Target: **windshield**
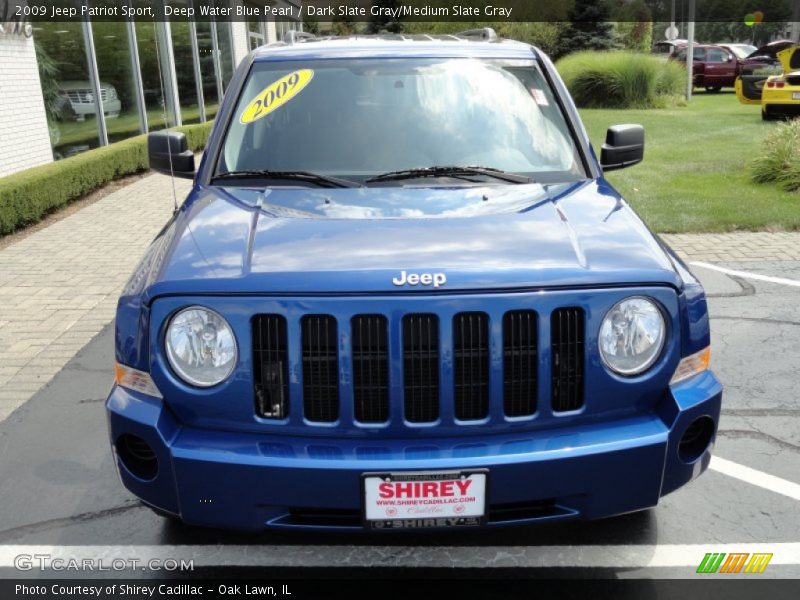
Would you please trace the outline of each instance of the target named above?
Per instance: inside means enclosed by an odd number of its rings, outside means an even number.
[[[733,45],[728,47],[736,56],[738,58],[746,58],[757,50],[756,46],[748,45]]]
[[[526,175],[538,182],[566,182],[586,178],[580,158],[564,118],[547,83],[534,60],[414,59],[341,59],[295,62],[280,61],[255,63],[241,95],[225,139],[215,174],[236,171],[300,171],[362,182],[387,172],[436,166],[480,166]],[[374,181],[369,186],[396,185],[400,182]],[[436,178],[427,178],[416,185],[436,185]]]

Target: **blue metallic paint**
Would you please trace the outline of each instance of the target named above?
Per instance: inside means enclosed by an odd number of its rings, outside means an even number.
[[[710,449],[690,465],[679,460],[676,449],[679,437],[694,419],[704,414],[718,420],[722,388],[710,372],[665,392],[657,413],[634,414],[623,419],[601,420],[581,426],[567,425],[531,433],[490,434],[477,441],[456,437],[419,440],[367,439],[344,437],[335,440],[201,429],[181,425],[168,407],[136,393],[115,386],[107,404],[112,437],[123,432],[137,433],[152,445],[158,455],[160,470],[154,481],[144,483],[120,465],[120,474],[125,485],[147,503],[177,514],[190,523],[252,530],[292,526],[287,517],[290,508],[322,508],[357,511],[360,505],[359,478],[364,471],[445,469],[487,467],[491,473],[489,495],[494,506],[551,499],[559,509],[532,520],[598,518],[654,506],[658,498],[698,476],[709,465]],[[489,521],[490,525],[514,524],[523,521]]]
[[[106,402],[112,442],[125,433],[137,435],[153,447],[160,467],[154,481],[142,481],[118,462],[122,482],[145,502],[193,523],[244,529],[298,526],[287,517],[289,508],[359,509],[359,477],[363,471],[489,467],[491,506],[550,499],[556,507],[534,520],[602,517],[656,505],[658,498],[691,480],[708,467],[710,448],[689,465],[678,458],[677,443],[690,422],[703,415],[718,421],[722,388],[709,371],[671,387],[668,381],[680,359],[709,345],[708,312],[702,287],[676,255],[652,234],[603,177],[576,109],[548,58],[525,44],[398,43],[358,41],[303,44],[255,52],[239,67],[222,104],[191,194],[154,242],[122,294],[117,314],[116,357],[119,362],[150,373],[166,399],[161,401],[115,386]],[[592,178],[578,184],[431,188],[328,189],[324,190],[220,188],[209,185],[209,176],[236,98],[253,61],[375,56],[456,56],[537,59],[554,87]],[[346,364],[351,350],[347,324],[354,313],[385,313],[390,321],[391,416],[387,425],[354,424],[351,406],[344,400],[339,423],[304,423],[298,401],[302,384],[296,316],[314,311],[338,318],[342,399],[352,392]],[[539,409],[532,417],[506,418],[495,401],[486,422],[458,422],[451,411],[452,361],[449,317],[459,311],[482,310],[490,316],[492,373],[502,368],[502,348],[497,345],[503,312],[525,307],[539,314],[540,379]],[[208,306],[228,318],[238,340],[240,359],[232,379],[210,389],[192,389],[172,375],[163,355],[163,330],[170,315],[190,303]],[[630,294],[656,298],[664,313],[669,332],[663,355],[649,372],[634,378],[622,378],[606,370],[598,356],[597,333],[606,309]],[[416,426],[403,420],[399,323],[402,313],[423,310],[440,314],[442,414],[435,426]],[[255,313],[285,313],[289,327],[291,415],[283,422],[257,418],[253,408],[250,320]],[[549,409],[549,312],[558,306],[584,307],[587,325],[586,404],[580,411],[558,414]],[[396,291],[390,280],[402,269],[447,272],[448,282],[444,288]],[[491,379],[491,397],[502,397],[502,380]],[[421,218],[400,218],[408,206],[423,211]],[[491,526],[531,520],[490,520]],[[372,210],[379,195],[383,209]]]

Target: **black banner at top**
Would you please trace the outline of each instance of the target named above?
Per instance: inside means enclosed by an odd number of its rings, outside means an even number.
[[[165,21],[231,21],[260,20],[333,22],[339,20],[354,22],[367,22],[377,20],[384,22],[541,22],[565,21],[666,22],[673,20],[684,22],[689,20],[689,0],[108,0],[0,0],[0,35],[18,32],[27,24],[52,21],[123,21],[127,19]],[[696,0],[695,22],[740,22],[756,26],[763,23],[783,23],[800,19],[800,0]]]

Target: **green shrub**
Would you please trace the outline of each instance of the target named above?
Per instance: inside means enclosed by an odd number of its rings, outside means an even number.
[[[120,142],[88,151],[66,159],[22,171],[0,179],[0,235],[4,235],[22,227],[38,222],[43,216],[80,198],[115,179],[146,170],[148,166],[146,136],[141,135]],[[211,128],[211,122],[175,128],[186,134],[189,147],[196,152],[204,147]]]
[[[800,119],[777,125],[773,131],[763,141],[763,154],[753,161],[751,173],[752,179],[758,183],[772,183],[778,185],[782,190],[793,192],[800,191]]]
[[[633,52],[580,52],[571,54],[557,62],[557,67],[577,105],[582,108],[655,108],[670,104],[682,92],[686,78],[685,69],[677,63],[651,55]]]

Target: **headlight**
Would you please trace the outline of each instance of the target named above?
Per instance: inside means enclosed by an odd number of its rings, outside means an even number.
[[[654,302],[642,297],[633,297],[619,302],[607,312],[600,329],[599,342],[600,354],[605,364],[616,373],[623,375],[637,375],[649,368],[658,358],[663,347],[665,338],[665,322],[661,312]]]
[[[224,318],[210,309],[196,306],[181,310],[171,320],[167,329],[165,343],[168,360],[172,368],[179,377],[189,384],[200,387],[208,387],[216,385],[228,378],[234,369],[237,357],[237,345],[231,328]]]

